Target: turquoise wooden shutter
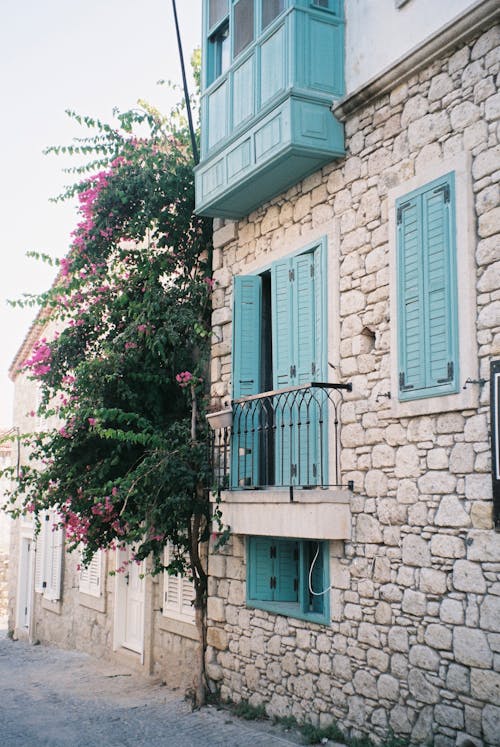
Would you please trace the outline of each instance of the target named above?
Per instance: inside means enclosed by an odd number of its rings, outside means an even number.
[[[453,244],[452,225],[452,186],[448,181],[423,194],[423,223],[424,227],[423,240],[425,249],[424,300],[426,310],[425,321],[425,337],[426,383],[428,387],[437,387],[454,388],[457,374],[456,345],[455,253]]]
[[[291,286],[293,274],[292,264],[289,258],[272,263],[272,323],[273,375],[273,388],[278,389],[286,387],[296,383],[293,367],[293,335],[292,290]]]
[[[298,542],[287,540],[276,540],[275,548],[276,546],[275,584],[274,597],[275,601],[284,602],[297,602],[299,594],[298,590],[299,580],[299,555]]]
[[[457,315],[454,227],[454,199],[452,174],[442,180],[434,182],[403,200],[397,205],[398,241],[398,338],[399,360],[399,395],[402,400],[447,393],[457,390],[458,374]]]
[[[401,393],[423,387],[425,380],[425,366],[422,349],[424,334],[421,239],[421,208],[419,199],[415,198],[398,207],[398,254],[399,264],[398,268],[399,294],[399,352],[400,356],[399,387]]]
[[[307,574],[307,583],[309,599],[309,609],[317,613],[323,613],[324,609],[324,595],[320,593],[326,588],[326,584],[324,570],[324,547],[322,542],[308,542],[306,545],[306,554],[308,557],[308,561],[306,570]],[[309,573],[313,562],[311,577],[311,587],[313,594],[309,588]]]
[[[232,374],[233,388],[233,398],[237,399],[259,393],[260,389],[261,349],[261,335],[260,331],[261,323],[261,278],[257,276],[235,276],[234,281],[233,327],[233,370]]]
[[[234,400],[260,393],[261,354],[261,278],[257,276],[235,276],[234,281],[233,339],[233,396]],[[259,417],[258,404],[254,402],[234,404],[231,449],[231,487],[249,487],[259,483]]]
[[[249,592],[249,599],[254,600],[271,601],[274,597],[272,579],[274,575],[273,543],[270,538],[262,537],[250,537],[248,572]]]

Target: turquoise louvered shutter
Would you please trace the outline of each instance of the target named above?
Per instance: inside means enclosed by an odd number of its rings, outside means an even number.
[[[234,282],[233,341],[233,396],[234,400],[260,393],[261,354],[261,278],[257,276],[235,276]],[[234,404],[231,449],[231,486],[236,487],[252,486],[258,484],[259,466],[259,418],[258,403],[254,402]]]
[[[453,229],[454,225],[452,183],[448,180],[439,186],[428,191],[422,196],[423,208],[423,243],[426,250],[424,255],[426,260],[424,270],[425,339],[426,383],[427,387],[454,388],[457,374],[456,347],[456,307],[455,258]]]
[[[316,374],[315,349],[316,334],[315,325],[315,303],[314,256],[311,252],[293,258],[292,264],[293,290],[293,327],[294,343],[293,348],[295,352],[294,363],[296,370],[295,383],[300,384],[308,383],[314,379]]]
[[[249,599],[268,601],[273,600],[274,596],[273,586],[274,568],[274,558],[273,543],[270,538],[262,537],[249,537],[249,574],[248,578],[249,588]]]
[[[399,344],[400,362],[399,383],[400,393],[421,388],[425,380],[425,371],[422,347],[424,332],[421,239],[422,232],[421,222],[421,208],[419,199],[415,198],[398,206],[398,254],[399,264],[398,268],[399,294]]]
[[[399,395],[402,400],[448,393],[456,390],[458,378],[456,277],[455,263],[453,179],[450,175],[443,180],[434,182],[399,202],[397,209],[398,237],[398,336],[399,358]]]
[[[234,276],[233,343],[233,398],[237,399],[259,393],[260,389],[260,357],[261,346],[260,333],[261,311],[261,278],[257,276]]]
[[[292,296],[291,284],[293,275],[292,264],[288,258],[273,263],[271,280],[272,284],[272,323],[273,375],[273,389],[279,389],[295,384],[295,373],[293,367],[293,333]]]
[[[299,575],[299,549],[298,542],[287,540],[276,540],[275,547],[275,566],[274,597],[275,601],[286,602],[298,602]]]

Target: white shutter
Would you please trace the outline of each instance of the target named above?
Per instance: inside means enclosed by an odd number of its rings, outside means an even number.
[[[102,551],[98,550],[93,556],[88,567],[82,567],[80,574],[79,591],[96,597],[101,596],[101,590],[102,586],[101,582],[102,572]]]
[[[46,557],[47,553],[46,548],[47,546],[48,528],[50,521],[50,517],[49,512],[45,511],[40,514],[40,529],[36,537],[35,554],[35,592],[44,593],[45,589],[46,575]]]
[[[194,597],[194,584],[190,579],[179,574],[175,575],[170,575],[165,570],[164,575],[163,606],[163,615],[174,619],[178,619],[187,622],[194,622],[194,608],[192,604]],[[165,548],[164,563],[166,566],[170,562],[171,546],[169,542]]]
[[[46,581],[44,596],[51,601],[56,601],[61,598],[62,564],[64,544],[64,533],[61,527],[54,528],[58,521],[58,513],[53,509],[49,514],[50,519],[47,526],[48,538],[46,544],[47,548]]]

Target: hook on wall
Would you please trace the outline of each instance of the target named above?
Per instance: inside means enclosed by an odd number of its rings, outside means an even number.
[[[469,384],[477,384],[481,387],[482,387],[487,383],[488,379],[481,378],[477,379],[473,379],[469,377],[470,378],[467,378],[462,388],[466,389]]]

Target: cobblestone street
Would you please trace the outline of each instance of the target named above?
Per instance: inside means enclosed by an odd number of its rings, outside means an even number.
[[[0,718],[0,743],[2,747],[245,747],[283,747],[300,744],[299,740],[267,723],[241,721],[228,712],[211,706],[194,713],[180,695],[131,673],[127,668],[92,659],[88,655],[8,640],[3,631],[0,641],[0,671],[1,693]]]

